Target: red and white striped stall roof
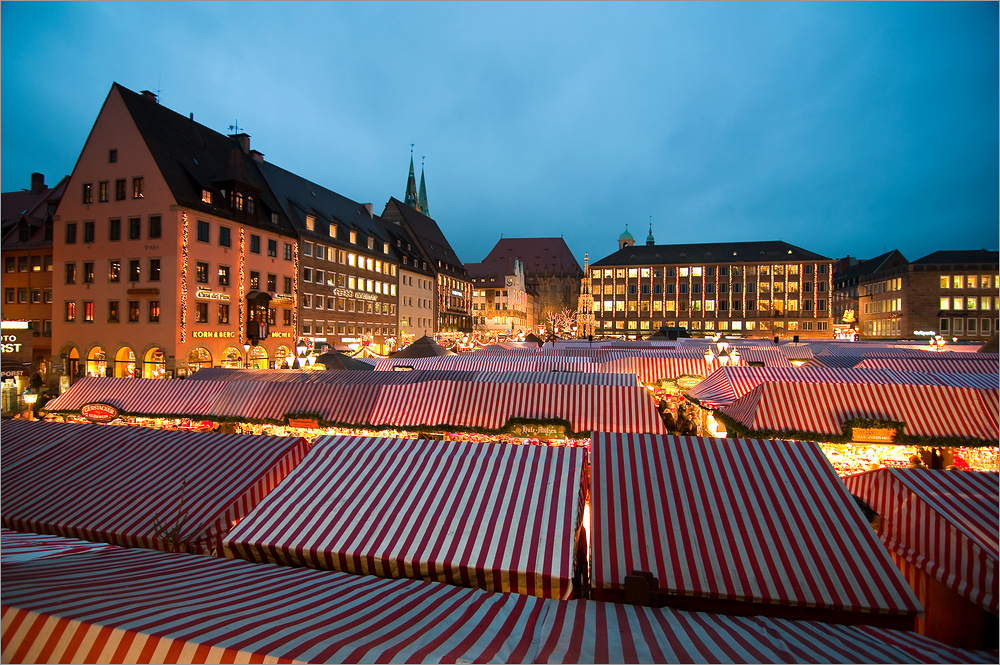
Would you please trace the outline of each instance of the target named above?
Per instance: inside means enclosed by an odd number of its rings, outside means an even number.
[[[996,662],[993,653],[955,649],[912,632],[859,625],[846,625],[758,616],[735,616],[591,601],[567,601],[550,604],[543,619],[539,649],[532,662],[539,663],[924,663]]]
[[[592,585],[598,598],[601,590],[623,590],[626,575],[635,570],[653,573],[663,593],[700,599],[752,604],[756,607],[778,606],[915,617],[922,609],[819,447],[814,443],[779,441],[606,434],[592,435]]]
[[[29,560],[64,556],[101,549],[115,548],[116,546],[105,543],[98,543],[82,540],[48,535],[14,531],[4,528],[0,528],[0,565],[5,566],[10,563]]]
[[[865,358],[857,366],[861,368],[875,368],[917,372],[985,374],[994,376],[994,386],[997,376],[1000,375],[1000,361],[997,354],[929,354],[927,358]]]
[[[141,394],[141,386],[136,385],[127,396],[129,415],[153,415],[166,412],[195,417],[279,421],[290,415],[314,415],[325,421],[355,425],[445,425],[459,427],[501,428],[512,418],[540,420],[565,420],[575,432],[599,430],[664,433],[663,425],[649,392],[630,381],[588,381],[567,374],[551,373],[553,381],[537,382],[426,381],[402,385],[394,376],[403,373],[367,372],[394,378],[384,383],[339,384],[262,381],[223,381],[212,402],[205,403],[198,412],[181,412],[181,405],[191,404],[204,385],[216,382],[186,381],[162,382],[176,384],[173,394],[179,405],[150,404]],[[78,395],[76,384],[60,398],[61,402],[51,411],[73,411],[92,401],[104,401],[101,384],[115,379],[92,379]],[[117,382],[108,384],[118,394],[122,392]]]
[[[194,552],[208,551],[294,468],[306,454],[307,442],[299,437],[247,436],[153,430],[149,428],[15,421],[4,424],[2,441],[3,475],[2,524],[9,529],[77,538],[126,546],[165,549],[179,548]]]
[[[996,473],[986,473],[915,469],[880,469],[842,478],[848,489],[867,503],[882,517],[879,535],[890,550],[977,605],[995,615],[998,611],[997,572],[1000,555],[1000,476]]]
[[[584,502],[586,453],[584,449],[352,437],[319,437],[305,461],[248,517],[229,534],[222,545],[228,557],[394,578],[427,579],[494,591],[506,591],[551,598],[568,598],[572,591],[577,540]]]
[[[793,382],[789,381],[771,381],[760,384],[721,411],[752,431],[812,433],[818,435],[842,435],[842,424],[853,418],[867,418],[907,423],[903,434],[911,436],[967,439],[972,443],[997,440],[1000,391],[929,385],[891,385]]]
[[[751,367],[724,367],[717,370],[691,390],[688,395],[707,407],[714,408],[731,404],[744,395],[765,382],[839,383],[848,384],[903,385],[933,385],[974,388],[999,388],[996,375],[989,377],[985,375],[924,373],[883,368],[838,368],[816,367],[786,368]]]
[[[240,561],[136,550],[119,550],[19,563],[4,568],[2,611],[2,662],[262,663],[289,662],[343,663],[404,662],[530,662],[545,601],[529,596],[498,594],[423,581],[384,579],[333,572],[262,565]]]
[[[956,650],[910,632],[755,617],[735,617],[587,601],[558,601],[522,595],[493,593],[424,581],[386,579],[333,572],[255,564],[241,561],[118,548],[107,551],[5,565],[0,640],[3,662],[218,663],[360,662],[439,663],[469,662],[514,663],[636,662],[647,663],[855,662],[930,663],[996,662],[995,653]]]
[[[187,415],[205,413],[226,388],[227,383],[223,381],[201,381],[196,388],[183,381],[152,379],[134,379],[114,377],[84,377],[75,382],[69,390],[47,403],[45,407],[46,411],[78,411],[86,404],[96,402],[112,405],[121,412],[135,414],[139,413],[152,416]]]

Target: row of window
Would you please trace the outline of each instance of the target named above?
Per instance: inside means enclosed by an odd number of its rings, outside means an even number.
[[[327,260],[332,263],[337,263],[389,275],[396,276],[398,268],[394,264],[349,252],[318,244],[314,245],[306,241],[303,245],[303,256],[311,256],[320,260]],[[386,244],[386,252],[388,252],[388,244]]]
[[[52,272],[53,266],[52,255],[34,255],[29,257],[28,255],[22,255],[20,256],[7,256],[5,259],[5,272],[9,273],[20,272],[29,272],[29,262],[31,272]]]
[[[996,319],[983,318],[978,320],[978,326],[976,318],[955,318],[953,319],[943,318],[939,320],[939,331],[944,334],[955,336],[965,335],[978,336],[986,336],[990,334],[992,325],[992,330],[1000,330],[1000,322]]]
[[[122,281],[123,263],[121,259],[113,259],[108,261],[107,282],[112,283],[118,283]],[[126,282],[137,282],[141,280],[141,259],[130,259],[127,263]],[[159,282],[161,275],[161,259],[152,257],[148,261],[147,282]],[[95,261],[83,261],[81,265],[81,283],[89,284],[95,282]],[[78,275],[77,262],[66,262],[65,267],[65,273],[64,278],[65,284],[76,284]]]
[[[110,199],[110,181],[99,181],[97,185],[97,198],[98,202],[108,202]],[[144,196],[144,177],[132,177],[132,199],[142,199]],[[126,191],[127,179],[115,179],[114,184],[115,190],[114,197],[116,201],[126,200]],[[95,189],[93,183],[82,183],[82,204],[93,204]]]
[[[602,332],[609,333],[620,331],[649,331],[664,326],[685,328],[690,330],[723,331],[733,331],[737,332],[752,331],[767,331],[771,329],[770,322],[765,320],[756,321],[666,320],[633,320],[625,321],[620,320],[612,322],[598,322],[595,327]],[[786,321],[774,326],[775,330],[798,331],[829,331],[829,321]]]
[[[162,237],[162,219],[160,215],[150,215],[147,219],[147,239],[158,239]],[[122,241],[122,218],[109,218],[108,223],[108,241]],[[131,217],[127,219],[128,227],[128,240],[139,240],[142,236],[142,217]],[[86,244],[95,243],[96,223],[93,219],[82,222],[82,242]],[[66,222],[65,227],[65,244],[76,244],[78,235],[78,222]]]
[[[594,301],[595,312],[635,312],[686,311],[689,306],[689,300],[662,300],[647,301],[630,301],[615,300]],[[745,303],[745,309],[749,311],[773,311],[781,316],[787,311],[799,311],[799,300],[747,299]],[[722,300],[707,299],[690,301],[691,311],[726,311],[730,309],[737,311],[744,310],[743,300]],[[801,300],[801,311],[813,311],[813,300]],[[827,300],[816,300],[816,310],[821,311],[827,310]]]
[[[211,224],[204,220],[196,220],[196,241],[204,243],[211,243]],[[222,247],[232,247],[232,228],[222,224],[218,224],[218,245]],[[249,241],[249,253],[261,254],[261,236],[254,234],[250,234]],[[267,238],[267,256],[276,258],[278,254],[278,241],[273,238]],[[285,242],[283,249],[283,260],[293,261],[293,244]]]
[[[15,288],[7,286],[4,290],[4,300],[5,304],[28,304],[30,294],[30,304],[52,303],[53,297],[53,293],[52,289],[42,289],[16,288],[16,302],[15,299]]]
[[[316,322],[308,321],[302,323],[302,334],[309,335],[335,334],[352,336],[355,335],[367,334],[387,336],[395,336],[395,326],[359,326],[345,324],[344,322]]]
[[[645,295],[675,294],[675,284],[604,284],[603,287],[599,285],[594,288],[594,295]],[[785,293],[785,285],[781,283],[761,283],[749,282],[745,286],[745,292],[750,293]],[[722,282],[717,285],[718,293],[740,293],[744,287],[741,283],[732,283]],[[689,285],[684,282],[676,286],[676,293],[685,294],[689,292]],[[698,283],[690,284],[690,292],[694,294],[702,293],[703,284]],[[709,283],[704,285],[704,293],[709,294],[715,294],[717,284]],[[803,293],[813,293],[813,283],[806,281],[802,286]],[[788,286],[787,293],[797,293],[799,284],[791,282]],[[816,286],[817,292],[826,292],[828,285],[824,282],[819,282]]]
[[[748,275],[758,275],[762,277],[774,277],[795,276],[799,275],[799,265],[778,265],[738,266],[708,266],[669,267],[617,268],[594,269],[591,273],[592,279],[609,278],[662,278],[665,270],[667,277],[713,277],[717,275],[720,277]],[[809,275],[813,274],[814,268],[812,264],[802,266],[802,273]],[[816,270],[819,274],[826,274],[828,270],[827,264],[819,264]]]
[[[327,272],[322,270],[307,267],[303,269],[303,281],[326,285],[332,287],[347,288],[381,295],[396,296],[396,285],[389,283],[342,274],[338,274],[331,271]]]
[[[978,288],[985,289],[995,289],[1000,288],[1000,274],[996,275],[941,275],[939,278],[940,288],[945,289],[953,288],[956,289],[974,289]]]
[[[140,321],[141,309],[141,301],[130,299],[127,303],[127,321],[134,323]],[[148,322],[157,324],[160,320],[160,305],[159,300],[148,300],[146,309]],[[81,320],[85,322],[95,322],[95,301],[83,301],[81,309],[82,313]],[[107,322],[120,322],[120,301],[116,300],[108,300]],[[76,301],[65,301],[64,320],[69,323],[77,320],[78,310]]]
[[[1000,298],[996,297],[984,296],[977,297],[973,296],[965,297],[941,297],[939,303],[941,310],[983,310],[1000,309]]]
[[[432,308],[432,300],[425,298],[417,298],[416,300],[417,302],[416,307],[421,308]],[[414,307],[414,298],[403,296],[403,302],[399,305]]]
[[[310,308],[362,313],[377,315],[396,315],[396,304],[358,300],[350,298],[317,295],[313,294],[302,294],[302,308]]]

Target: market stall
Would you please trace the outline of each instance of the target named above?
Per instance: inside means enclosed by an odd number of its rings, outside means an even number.
[[[800,618],[908,629],[922,608],[817,445],[804,442],[745,440],[600,433],[593,436],[591,465],[592,585],[594,600],[623,600],[647,594],[649,603],[690,610]],[[649,589],[639,584],[644,573],[654,579]]]
[[[146,428],[13,421],[4,424],[2,441],[3,483],[2,523],[7,529],[76,538],[125,546],[204,553],[216,548],[219,540],[288,474],[307,452],[304,438],[261,437],[151,430]]]
[[[927,610],[926,617],[917,622],[918,632],[948,643],[969,648],[997,647],[983,643],[987,622],[991,623],[995,634],[998,611],[997,576],[1000,559],[1000,514],[1000,478],[999,474],[919,469],[880,469],[845,477],[843,481],[851,493],[865,501],[879,515],[878,534],[911,583]],[[951,592],[942,592],[939,586]]]
[[[860,368],[876,368],[918,372],[973,374],[984,374],[993,376],[995,387],[1000,370],[1000,355],[993,353],[954,353],[950,354],[928,354],[932,357],[918,358],[909,357],[899,358],[866,358],[856,366]]]
[[[258,508],[228,535],[222,546],[227,557],[295,566],[305,566],[384,577],[426,579],[475,588],[565,599],[574,592],[574,576],[586,570],[585,560],[577,561],[586,488],[586,453],[583,449],[351,437],[325,437],[318,439],[306,459]]]
[[[524,595],[493,593],[424,581],[388,579],[132,549],[112,550],[5,564],[1,638],[3,662],[129,662],[140,663],[325,662],[356,663],[391,662],[436,663],[713,662],[754,663],[850,662],[929,663],[997,662],[994,653],[955,650],[911,632],[758,617],[736,617],[586,601],[556,601]]]
[[[715,412],[729,436],[757,436],[819,441],[825,445],[837,471],[843,474],[864,471],[872,464],[905,465],[908,457],[917,454],[925,466],[934,466],[936,454],[937,463],[984,471],[996,471],[998,459],[997,439],[1000,390],[936,385],[853,383],[828,383],[792,381],[767,381],[754,388],[729,405]],[[902,458],[886,456],[890,446],[907,446],[907,450],[897,449]],[[856,455],[855,448],[860,444],[873,457]],[[885,447],[877,451],[872,446]]]
[[[109,544],[35,533],[14,531],[4,528],[0,528],[0,565],[5,566],[12,563],[37,559],[67,556],[78,553],[113,548],[117,547]]]

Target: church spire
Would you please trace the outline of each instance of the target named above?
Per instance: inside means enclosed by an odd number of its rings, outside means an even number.
[[[650,215],[649,232],[646,241],[646,246],[651,246],[655,245],[655,241],[652,230],[651,217]]]
[[[418,202],[417,209],[425,215],[429,217],[429,210],[426,193],[424,174],[424,161],[425,157],[422,156],[421,173]]]
[[[414,172],[413,155],[413,144],[411,144],[411,155],[408,178],[404,200],[404,204],[414,208],[418,209],[418,202],[416,185]]]

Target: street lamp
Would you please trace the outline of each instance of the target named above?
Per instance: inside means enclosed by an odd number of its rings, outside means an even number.
[[[22,398],[28,409],[28,420],[34,420],[33,407],[39,395],[29,388],[24,391]]]
[[[717,358],[721,366],[738,366],[740,362],[740,356],[736,348],[730,346],[729,342],[719,341],[717,337],[715,353],[710,345],[704,355],[706,363],[711,364]]]
[[[304,367],[305,361],[305,354],[308,347],[303,339],[300,338],[295,347],[296,354],[295,365],[289,365],[293,368],[300,368]]]
[[[249,358],[248,356],[251,346],[249,342],[245,342],[242,346],[244,350],[244,367],[245,369],[249,367]]]

